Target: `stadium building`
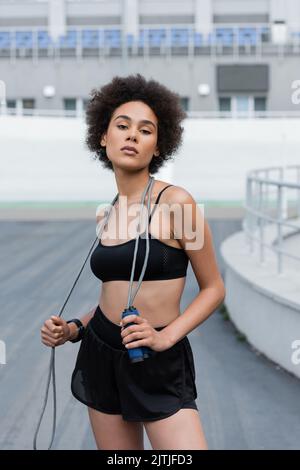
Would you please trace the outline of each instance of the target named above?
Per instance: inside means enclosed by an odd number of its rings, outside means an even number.
[[[145,76],[154,75],[180,94],[183,106],[191,115],[209,116],[217,114],[226,116],[245,115],[274,116],[299,112],[297,93],[299,73],[300,38],[300,3],[296,0],[122,0],[0,0],[0,79],[6,88],[1,108],[2,113],[19,114],[47,113],[81,116],[85,108],[91,88],[105,83],[117,74],[124,75],[141,70]]]

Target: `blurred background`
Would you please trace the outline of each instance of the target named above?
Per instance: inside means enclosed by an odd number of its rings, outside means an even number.
[[[155,177],[186,188],[203,207],[212,231],[218,264],[226,286],[226,299],[216,313],[189,335],[195,355],[199,410],[210,449],[300,449],[300,443],[300,199],[300,1],[294,0],[0,0],[0,394],[0,449],[30,449],[45,390],[50,351],[40,343],[39,330],[44,320],[59,310],[95,237],[95,216],[98,203],[111,201],[117,191],[113,174],[91,159],[85,144],[85,112],[91,89],[101,87],[117,75],[125,76],[136,72],[157,80],[179,94],[187,118],[184,122],[184,141],[174,160],[161,169]],[[57,349],[58,417],[55,449],[95,449],[85,407],[72,397],[69,381],[79,345],[68,344]],[[97,303],[99,282],[86,267],[63,316],[70,318],[83,315]],[[197,293],[197,284],[190,265],[182,305],[183,310]],[[50,402],[45,419],[40,444],[45,447],[50,436],[52,406]]]

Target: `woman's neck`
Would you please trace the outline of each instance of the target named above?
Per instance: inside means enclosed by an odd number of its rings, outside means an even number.
[[[150,175],[148,173],[137,178],[136,174],[129,176],[128,175],[121,177],[118,174],[116,177],[116,183],[118,190],[119,196],[126,197],[127,204],[133,204],[141,201],[142,195],[149,181]]]

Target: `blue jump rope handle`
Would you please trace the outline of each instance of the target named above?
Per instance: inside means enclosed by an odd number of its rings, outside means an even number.
[[[140,362],[147,358],[149,358],[153,353],[152,349],[146,346],[141,346],[143,347],[139,347],[128,349],[129,358],[131,363]],[[130,307],[125,309],[122,314],[122,319],[127,316],[130,315],[140,315],[138,311],[135,307],[131,306]],[[125,328],[131,325],[132,325],[136,324],[133,322],[129,322],[125,327]]]

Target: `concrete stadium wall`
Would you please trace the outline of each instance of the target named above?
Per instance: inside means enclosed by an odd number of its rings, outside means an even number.
[[[112,172],[103,169],[101,164],[94,160],[84,144],[86,128],[83,119],[21,116],[0,116],[0,202],[9,201],[66,201],[111,200],[116,192],[114,177]],[[286,163],[290,164],[299,162],[300,138],[299,127],[300,119],[259,119],[255,120],[215,119],[188,119],[183,122],[184,128],[183,144],[173,162],[169,162],[156,176],[157,179],[165,179],[186,188],[199,201],[243,201],[245,193],[245,178],[248,170],[255,168]]]
[[[259,351],[280,366],[300,378],[300,290],[299,261],[297,265],[284,258],[284,271],[279,277],[276,273],[276,260],[273,253],[269,251],[264,266],[260,265],[258,251],[250,256],[248,248],[245,244],[245,237],[243,232],[238,232],[226,239],[221,246],[221,252],[226,265],[225,274],[226,297],[225,304],[231,319],[239,331],[246,335],[248,341]],[[292,237],[299,248],[295,253],[299,252],[300,240],[299,236]],[[282,248],[286,251],[286,245]]]

